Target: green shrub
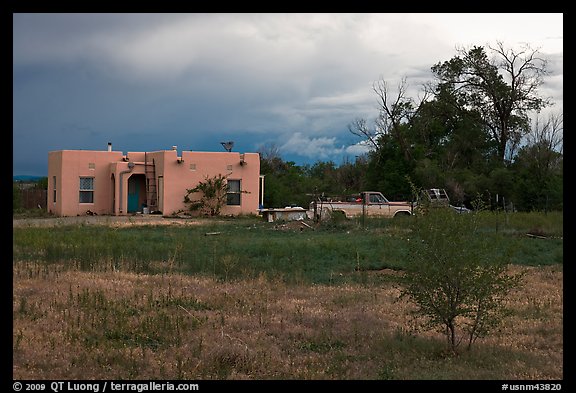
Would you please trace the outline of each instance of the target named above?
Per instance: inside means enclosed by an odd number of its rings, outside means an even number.
[[[511,247],[506,248],[496,244],[501,238],[491,234],[480,233],[476,214],[462,215],[443,209],[431,209],[427,214],[414,223],[408,261],[402,281],[401,296],[407,296],[417,305],[416,314],[426,318],[425,328],[438,328],[446,337],[450,350],[455,353],[462,340],[466,340],[469,349],[477,338],[486,336],[499,324],[506,314],[504,303],[507,293],[520,284],[520,275],[514,276],[506,274],[511,255]],[[502,252],[498,254],[491,252],[492,247],[500,248]]]

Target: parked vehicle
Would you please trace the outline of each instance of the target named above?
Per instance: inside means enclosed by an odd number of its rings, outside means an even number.
[[[408,216],[426,212],[425,211],[427,207],[437,208],[448,208],[457,213],[468,213],[471,211],[465,207],[452,205],[448,196],[444,189],[432,188],[423,190],[417,202],[401,201],[389,201],[382,193],[375,191],[365,191],[358,194],[345,197],[320,197],[310,203],[308,213],[308,217],[317,220],[325,220],[331,218],[335,214],[341,214],[347,218],[357,217],[362,215],[369,216],[387,217]]]
[[[463,206],[456,206],[451,204],[448,196],[445,189],[431,188],[422,191],[422,199],[419,204],[420,206],[428,205],[431,207],[447,207],[451,209],[457,213],[469,213],[471,210]]]
[[[357,195],[349,196],[344,198],[334,197],[329,197],[319,198],[310,203],[309,210],[312,213],[315,220],[324,220],[329,218],[336,214],[343,214],[346,218],[350,218],[364,215],[369,216],[389,217],[408,216],[413,214],[413,207],[411,202],[404,201],[400,202],[390,202],[382,193],[374,191],[364,191]]]

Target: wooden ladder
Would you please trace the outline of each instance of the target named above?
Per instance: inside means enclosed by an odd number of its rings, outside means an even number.
[[[154,158],[149,164],[147,154],[145,151],[145,168],[146,184],[146,188],[147,206],[150,212],[158,210],[157,199],[157,190],[155,169],[155,165]]]

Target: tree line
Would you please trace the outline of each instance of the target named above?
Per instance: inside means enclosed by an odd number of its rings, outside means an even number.
[[[383,77],[373,83],[373,90],[378,100],[378,115],[374,122],[359,117],[348,124],[348,130],[371,149],[365,154],[338,165],[331,161],[300,165],[282,159],[278,148],[274,144],[260,148],[261,174],[265,175],[264,207],[280,207],[294,205],[306,207],[312,199],[322,194],[339,195],[356,193],[363,190],[379,190],[391,200],[412,200],[411,184],[423,188],[445,188],[454,204],[470,207],[471,202],[480,197],[492,208],[506,208],[522,211],[563,210],[563,113],[549,111],[545,116],[543,110],[552,106],[550,99],[540,95],[538,90],[549,73],[546,59],[528,45],[518,49],[508,49],[499,41],[495,46],[460,48],[454,58],[431,66],[433,80],[424,85],[418,102],[408,95],[408,81],[404,77],[394,90]]]

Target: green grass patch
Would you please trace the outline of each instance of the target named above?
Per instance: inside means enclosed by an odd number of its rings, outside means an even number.
[[[256,217],[209,222],[204,225],[176,226],[158,225],[115,227],[91,225],[60,225],[50,228],[35,227],[13,228],[13,260],[22,262],[42,260],[44,264],[61,264],[63,269],[77,269],[85,271],[126,271],[150,274],[177,272],[213,276],[223,280],[254,278],[263,274],[270,278],[278,278],[290,283],[314,283],[339,284],[347,282],[376,283],[385,278],[369,273],[383,269],[403,269],[413,236],[410,227],[418,217],[403,219],[386,219],[346,220],[319,226],[314,230],[307,228],[287,229],[273,223],[267,223]],[[562,214],[508,213],[506,218],[504,213],[488,213],[482,215],[480,236],[490,237],[492,248],[486,251],[499,255],[507,249],[512,249],[512,263],[534,266],[540,265],[561,264],[563,260]],[[524,236],[534,230],[547,235],[546,239]]]

